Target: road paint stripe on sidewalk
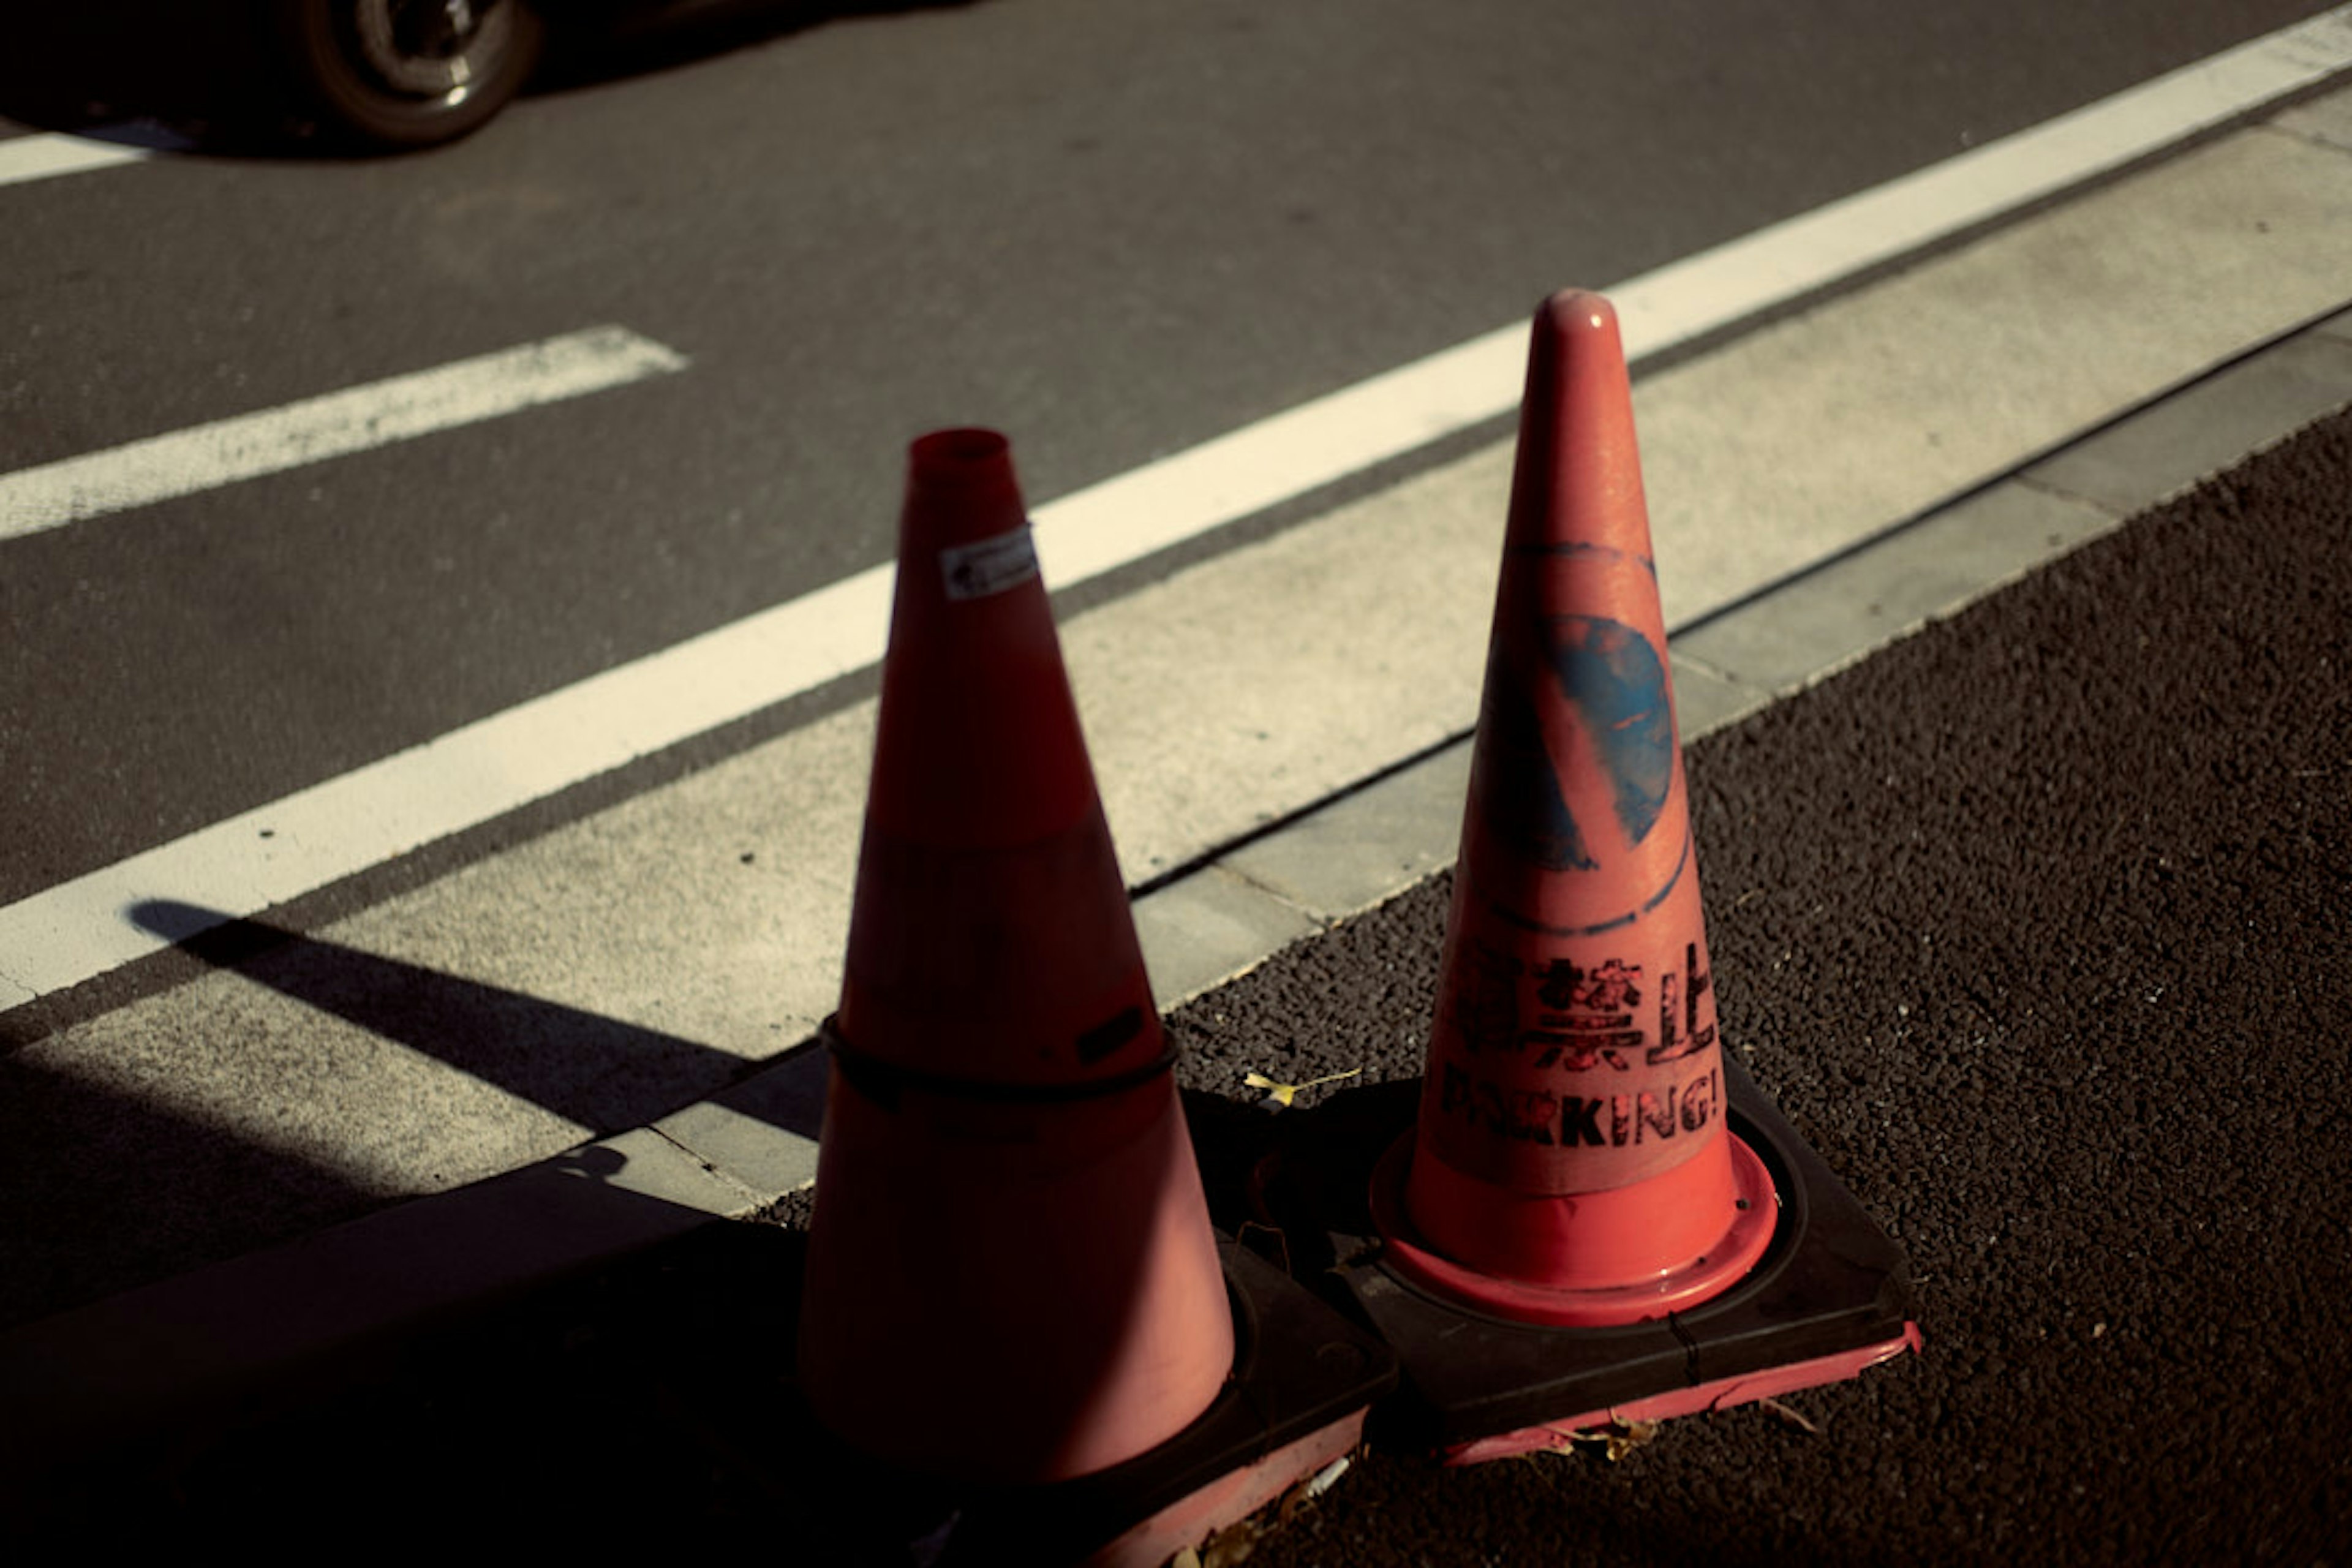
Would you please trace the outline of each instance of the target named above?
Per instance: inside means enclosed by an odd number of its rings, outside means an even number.
[[[58,132],[44,132],[0,141],[0,186],[111,167],[148,158],[151,148]]]
[[[686,367],[683,355],[621,327],[595,328],[0,476],[0,542],[564,400]]]
[[[879,566],[780,606],[491,716],[426,742],[0,909],[0,1010],[78,984],[166,946],[195,931],[151,931],[133,922],[129,911],[152,900],[199,907],[226,919],[255,914],[878,660],[886,633],[892,574]]]
[[[875,662],[887,637],[887,564],[480,721],[409,751],[0,909],[0,1007],[17,1005],[89,980],[194,932],[143,930],[128,912],[149,900],[211,910],[223,919],[251,915]],[[1737,323],[1757,309],[1789,300],[2000,214],[2000,190],[2024,203],[2161,149],[2160,126],[2189,136],[2352,66],[2352,5],[1949,163],[1613,287],[1636,355]],[[1038,509],[1035,519],[1045,571],[1063,588],[1510,409],[1516,400],[1525,325],[1516,322],[1495,333]]]

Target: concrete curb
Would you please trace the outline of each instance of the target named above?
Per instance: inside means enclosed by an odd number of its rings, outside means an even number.
[[[232,1421],[324,1365],[362,1357],[420,1329],[765,1205],[813,1183],[826,1063],[811,1041],[718,1096],[540,1163],[40,1320],[0,1335],[0,1387],[8,1388],[11,1418],[0,1441],[0,1486],[35,1497],[44,1478],[184,1420]],[[1672,655],[1684,742],[1727,726],[1991,592],[2352,401],[2352,308],[2307,324],[1964,495],[1675,633]],[[1452,863],[1468,763],[1468,733],[1205,859],[1136,900],[1135,914],[1161,1006],[1170,1009],[1250,970],[1281,949],[1394,897]]]

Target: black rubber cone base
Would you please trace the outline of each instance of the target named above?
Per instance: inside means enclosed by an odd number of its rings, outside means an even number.
[[[1344,1093],[1303,1117],[1262,1174],[1262,1205],[1287,1239],[1295,1275],[1327,1279],[1335,1300],[1376,1331],[1398,1354],[1402,1389],[1377,1415],[1380,1443],[1442,1451],[1458,1458],[1497,1457],[1512,1447],[1473,1448],[1482,1441],[1644,1405],[1680,1414],[1675,1395],[1691,1396],[1700,1409],[1851,1375],[1874,1348],[1888,1354],[1915,1342],[1906,1258],[1733,1060],[1725,1059],[1731,1127],[1765,1162],[1782,1206],[1772,1243],[1749,1275],[1710,1301],[1661,1320],[1612,1329],[1563,1329],[1508,1321],[1433,1296],[1383,1265],[1366,1196],[1374,1163],[1412,1126],[1422,1085],[1405,1080]]]
[[[1257,1489],[1274,1498],[1358,1444],[1365,1413],[1397,1386],[1397,1361],[1386,1346],[1244,1247],[1219,1237],[1235,1321],[1235,1364],[1226,1384],[1206,1412],[1171,1440],[1126,1463],[1080,1478],[1034,1488],[972,1487],[899,1471],[847,1453],[798,1405],[786,1415],[795,1426],[806,1487],[828,1498],[822,1546],[827,1561],[863,1563],[982,1564],[1085,1563],[1171,1510],[1203,1533],[1254,1511],[1246,1490],[1220,1487],[1257,1466]],[[963,1420],[977,1448],[989,1442],[986,1413],[942,1413],[937,1418]],[[1181,1541],[1149,1558],[1156,1565],[1192,1541]],[[1327,1436],[1335,1448],[1322,1457],[1313,1439]]]

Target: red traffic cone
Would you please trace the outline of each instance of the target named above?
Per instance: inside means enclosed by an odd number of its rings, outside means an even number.
[[[1145,1453],[1193,1422],[1216,1397],[1234,1361],[1231,1305],[1155,1005],[1087,754],[1005,440],[992,432],[957,429],[925,437],[912,447],[889,645],[840,1009],[825,1033],[834,1054],[798,1339],[801,1380],[814,1415],[866,1455],[959,1481],[1029,1485],[1087,1474]]]
[[[1729,1130],[1699,889],[1625,366],[1613,310],[1601,296],[1571,290],[1546,301],[1536,320],[1507,536],[1438,999],[1416,1131],[1375,1173],[1373,1201],[1392,1267],[1444,1297],[1526,1323],[1592,1328],[1661,1317],[1717,1296],[1748,1272],[1770,1241],[1778,1205],[1764,1163]]]

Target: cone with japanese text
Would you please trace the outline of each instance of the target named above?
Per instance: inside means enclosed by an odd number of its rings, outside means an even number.
[[[950,430],[921,437],[911,449],[890,635],[840,1006],[824,1032],[833,1056],[799,1331],[800,1378],[813,1411],[837,1436],[871,1458],[960,1482],[1031,1486],[1092,1473],[1142,1455],[1188,1426],[1215,1399],[1234,1363],[1233,1310],[1157,1012],[1065,669],[1006,442],[992,431]]]
[[[1747,1274],[1770,1241],[1778,1205],[1766,1165],[1730,1129],[1693,841],[1625,363],[1613,310],[1601,295],[1569,290],[1538,310],[1472,772],[1417,1126],[1374,1173],[1373,1202],[1391,1266],[1440,1295],[1509,1320],[1566,1327],[1601,1327],[1662,1317],[1716,1297]]]

